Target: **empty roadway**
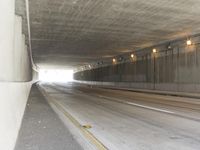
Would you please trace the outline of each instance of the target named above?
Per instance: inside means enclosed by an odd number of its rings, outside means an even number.
[[[132,92],[116,90],[111,90],[75,84],[65,84],[43,83],[39,85],[45,92],[51,100],[57,103],[63,107],[65,111],[75,118],[81,125],[90,125],[93,127],[88,129],[102,144],[109,149],[124,150],[128,149],[141,150],[143,149],[148,150],[173,150],[177,149],[186,150],[195,150],[199,149],[200,143],[200,115],[199,107],[200,101],[197,99],[185,98],[169,96],[165,96],[150,94]]]

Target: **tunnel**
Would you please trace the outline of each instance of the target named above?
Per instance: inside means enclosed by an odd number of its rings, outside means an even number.
[[[0,150],[200,150],[200,145],[200,25],[200,0],[194,0],[111,0],[0,0],[0,115]]]

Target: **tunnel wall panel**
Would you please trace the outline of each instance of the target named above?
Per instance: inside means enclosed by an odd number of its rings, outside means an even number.
[[[125,87],[132,88],[150,89],[157,90],[175,91],[200,92],[200,43],[199,45],[200,40],[199,37],[194,37],[191,39],[194,43],[190,46],[186,46],[186,40],[182,40],[171,42],[171,48],[166,48],[169,43],[165,43],[155,47],[158,52],[156,53],[152,53],[152,48],[147,48],[140,52],[136,53],[135,52],[136,58],[134,61],[127,57],[123,62],[119,62],[115,64],[110,63],[110,65],[104,66],[83,71],[77,72],[74,75],[75,80],[86,81],[91,81],[96,84]]]

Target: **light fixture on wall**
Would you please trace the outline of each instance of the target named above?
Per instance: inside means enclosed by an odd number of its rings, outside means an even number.
[[[193,45],[192,44],[192,42],[189,38],[186,42],[187,46]]]
[[[134,58],[134,54],[131,54],[131,58]]]
[[[157,50],[155,48],[151,51],[154,53],[157,53]]]
[[[116,63],[116,59],[114,57],[112,60],[113,63]]]
[[[91,65],[89,65],[90,70],[91,69]]]
[[[172,47],[170,43],[167,45],[167,49],[172,49]]]

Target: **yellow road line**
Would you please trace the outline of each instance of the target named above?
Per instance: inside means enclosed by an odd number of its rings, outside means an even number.
[[[54,100],[51,99],[44,90],[40,87],[39,88],[42,94],[46,97],[48,97],[48,101],[54,105],[70,120],[82,133],[91,143],[95,145],[98,150],[107,150],[109,149],[104,146],[106,145],[102,145],[104,144],[100,142],[102,141],[100,141],[89,131],[76,120],[71,114],[66,111],[66,109],[64,109],[62,105]]]

